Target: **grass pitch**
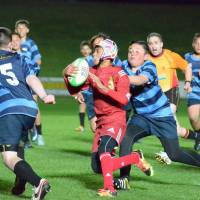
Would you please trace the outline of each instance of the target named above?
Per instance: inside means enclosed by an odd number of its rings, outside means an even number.
[[[165,42],[165,47],[169,48],[183,54],[191,49],[191,41],[194,33],[199,31],[199,5],[158,5],[144,4],[140,5],[132,4],[88,4],[84,3],[80,4],[51,3],[51,1],[31,1],[17,1],[13,0],[5,1],[2,0],[0,16],[1,20],[1,26],[6,26],[13,29],[16,20],[22,18],[30,19],[31,25],[31,36],[37,43],[43,56],[42,65],[41,76],[61,76],[61,72],[65,65],[79,56],[79,43],[83,40],[88,38],[100,31],[106,32],[116,41],[120,48],[119,54],[121,59],[125,59],[127,55],[127,45],[131,40],[144,39],[148,33],[154,31],[159,32],[163,35]],[[43,130],[46,142],[46,147],[35,147],[26,151],[26,158],[40,175],[49,179],[52,187],[52,192],[47,196],[46,200],[78,200],[101,199],[96,194],[97,189],[102,187],[103,180],[101,176],[93,174],[90,167],[90,152],[92,140],[92,133],[87,125],[85,133],[81,135],[73,130],[78,124],[78,105],[70,98],[58,98],[55,106],[40,105],[42,113]],[[154,159],[154,154],[162,149],[157,138],[150,137],[142,140],[142,143],[135,145],[135,149],[139,148],[143,150],[144,154],[148,161],[152,163],[155,173],[154,177],[146,177],[136,168],[132,169],[131,191],[120,191],[116,199],[129,200],[200,200],[200,182],[199,173],[200,169],[180,164],[173,163],[171,166],[164,166],[158,163]],[[3,166],[2,162],[0,162],[0,200],[10,200],[19,199],[10,195],[10,189],[13,183],[14,175]],[[185,103],[181,102],[178,114],[180,120],[182,124],[189,127],[186,111]],[[180,139],[180,142],[183,147],[191,149],[194,142]],[[25,193],[20,199],[30,199],[32,187],[29,184]]]
[[[78,124],[78,105],[72,98],[68,97],[57,98],[57,104],[53,106],[49,105],[40,104],[42,114],[43,130],[46,143],[46,147],[39,147],[34,145],[34,148],[26,150],[26,159],[30,162],[33,167],[42,177],[46,177],[50,182],[52,187],[52,192],[50,192],[46,198],[48,200],[77,200],[102,199],[96,195],[97,189],[102,187],[103,181],[101,175],[97,175],[93,173],[90,167],[90,151],[93,137],[86,120],[86,131],[82,134],[75,132],[74,129]],[[143,200],[148,200],[152,199],[157,200],[199,200],[200,193],[199,189],[200,185],[199,176],[200,169],[193,167],[177,163],[167,166],[156,162],[154,158],[154,154],[162,149],[158,140],[154,137],[150,137],[143,140],[139,143],[135,145],[135,149],[142,149],[147,160],[153,165],[155,173],[154,177],[147,177],[135,167],[132,168],[131,190],[127,191],[119,191],[117,199],[126,200],[138,199]],[[31,199],[32,187],[27,184],[27,190],[20,198],[14,197],[9,193],[14,179],[14,175],[10,171],[5,168],[1,161],[0,166],[0,200]],[[186,106],[185,102],[181,101],[180,109],[178,113],[179,118],[182,124],[189,127],[186,111]],[[180,143],[183,148],[192,149],[193,145],[192,141],[180,139]],[[117,171],[114,175],[118,175]]]

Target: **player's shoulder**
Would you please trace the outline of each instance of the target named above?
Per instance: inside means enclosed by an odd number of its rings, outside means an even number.
[[[16,53],[13,53],[11,60],[8,62],[12,63],[13,69],[15,69],[17,71],[23,70],[23,68],[26,64],[25,57],[21,55],[20,54],[15,52]]]
[[[30,45],[31,46],[37,45],[36,44],[36,42],[31,38],[27,38],[26,41],[26,43]]]
[[[174,51],[168,49],[164,49],[164,54],[167,55],[172,56],[170,57],[178,56],[182,56],[180,54]]]
[[[128,60],[123,60],[122,63],[122,68],[128,66],[129,66]]]
[[[191,58],[190,57],[192,56],[193,52],[188,52],[184,55],[185,59]]]
[[[122,66],[121,66],[114,65],[109,69],[112,71],[117,73],[118,72],[124,69],[122,69]]]
[[[139,69],[140,72],[144,72],[144,71],[152,74],[156,74],[157,72],[156,66],[152,61],[148,60],[147,59]]]
[[[113,66],[112,68],[112,72],[119,77],[127,76],[126,72],[125,72],[121,66]]]
[[[142,68],[149,68],[156,67],[156,65],[154,64],[155,63],[150,60],[147,60],[143,63]]]
[[[164,49],[163,52],[166,53],[170,53],[168,54],[175,53],[173,51],[168,49]]]
[[[10,51],[6,51],[6,53],[2,56],[2,60],[5,60],[6,62],[10,61],[8,62],[16,62],[16,61],[21,59],[21,55],[19,53]]]

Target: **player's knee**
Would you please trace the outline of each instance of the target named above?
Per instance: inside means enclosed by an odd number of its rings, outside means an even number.
[[[193,124],[197,123],[199,120],[199,116],[190,116],[190,122]]]
[[[98,151],[99,155],[100,155],[106,152],[105,148],[105,144],[103,143],[101,143],[98,148]]]
[[[17,156],[13,155],[8,152],[9,153],[3,153],[3,157],[2,155],[3,159],[3,161],[5,166],[11,169],[13,168],[14,162],[15,164],[17,160]]]
[[[10,161],[10,157],[6,154],[4,154],[6,153],[2,154],[3,163],[4,163],[7,167]]]
[[[17,155],[18,145],[1,145],[0,148],[2,152],[2,156],[4,164],[8,167],[8,168],[13,169],[14,166],[16,162],[19,162],[17,161],[21,160]]]
[[[117,144],[115,140],[109,136],[103,136],[101,139],[98,149],[98,151],[99,155],[100,155],[107,152],[112,153],[113,149],[117,146]]]

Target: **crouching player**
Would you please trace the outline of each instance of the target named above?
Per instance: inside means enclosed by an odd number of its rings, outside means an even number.
[[[37,106],[31,94],[30,88],[34,90],[43,101],[45,103],[56,103],[53,95],[47,95],[40,81],[33,73],[23,58],[19,54],[11,52],[11,32],[8,28],[1,27],[0,30],[0,97],[0,151],[5,165],[12,171],[13,171],[18,178],[19,182],[15,186],[15,191],[12,190],[13,194],[19,195],[24,192],[26,181],[35,187],[35,189],[33,193],[32,200],[39,200],[44,199],[45,194],[50,190],[50,186],[47,180],[38,176],[27,162],[17,154],[19,147],[20,140],[23,134],[28,132],[26,131],[33,127],[38,110]]]
[[[142,152],[138,151],[133,152],[123,157],[115,158],[112,157],[112,153],[115,147],[117,147],[121,142],[124,136],[126,129],[126,114],[122,107],[127,104],[130,96],[129,87],[130,86],[128,77],[120,67],[113,66],[112,63],[113,59],[117,56],[117,45],[112,41],[108,39],[99,42],[95,47],[93,57],[94,55],[94,62],[95,66],[91,68],[87,82],[92,87],[94,98],[94,106],[97,119],[97,126],[94,138],[92,152],[92,160],[91,164],[92,168],[95,173],[102,173],[104,180],[104,187],[98,191],[98,196],[112,197],[118,195],[114,188],[112,172],[126,165],[134,164],[144,172],[148,174],[152,171],[151,166],[143,158]],[[74,94],[82,88],[72,88],[68,83],[67,77],[72,75],[77,72],[71,64],[68,67],[64,69],[64,78],[70,93]],[[79,92],[77,97],[80,102],[84,101],[83,96]]]

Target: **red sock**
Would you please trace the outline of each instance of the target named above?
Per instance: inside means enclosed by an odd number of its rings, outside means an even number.
[[[134,152],[129,155],[121,157],[116,158],[112,158],[113,167],[113,171],[114,171],[123,167],[131,164],[135,164],[139,163],[140,157],[138,153],[136,152]]]
[[[114,191],[113,182],[113,177],[112,173],[113,167],[112,158],[110,153],[107,152],[102,154],[101,153],[100,157],[102,172],[102,173],[104,180],[104,189],[108,189],[112,191]]]

